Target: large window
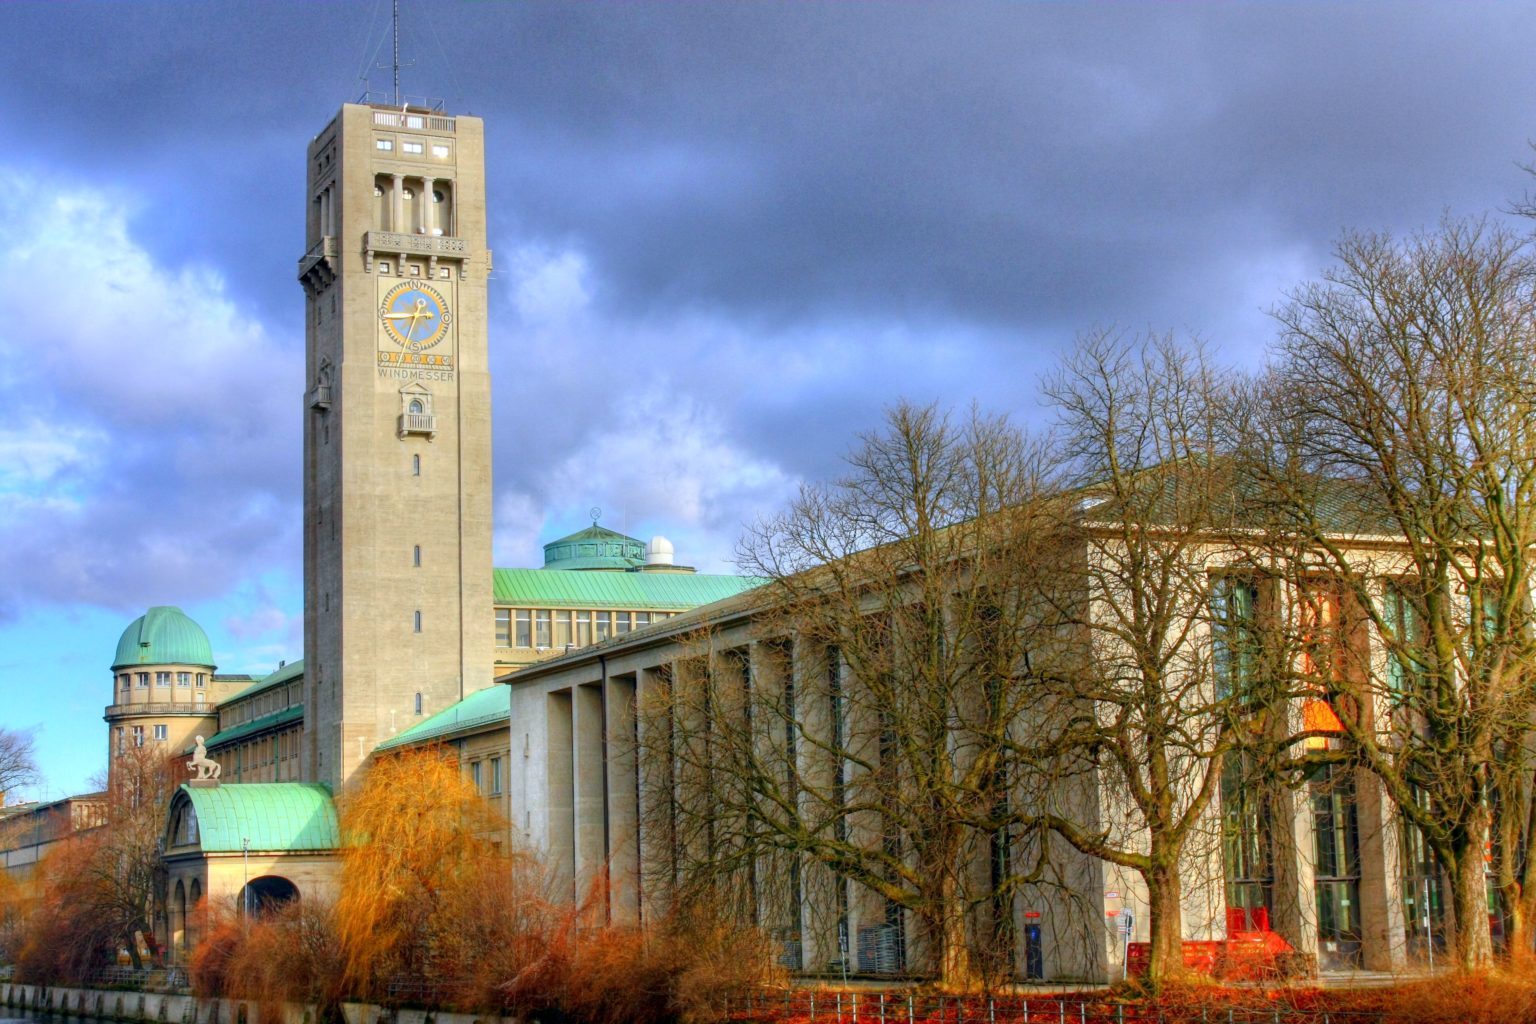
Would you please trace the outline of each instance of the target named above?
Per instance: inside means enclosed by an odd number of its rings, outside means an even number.
[[[1399,580],[1388,583],[1384,596],[1384,616],[1390,636],[1384,638],[1389,652],[1387,664],[1388,684],[1394,699],[1401,700],[1420,690],[1420,682],[1423,672],[1422,658],[1423,628],[1422,611],[1414,595],[1411,580]]]
[[[1408,951],[1410,956],[1427,960],[1432,947],[1437,954],[1445,947],[1444,884],[1443,874],[1421,830],[1405,817],[1400,817],[1399,824],[1403,876],[1402,891]],[[1429,794],[1416,787],[1415,800],[1422,809],[1429,810]]]
[[[572,613],[567,610],[555,611],[555,622],[554,647],[563,650],[572,645]]]
[[[511,647],[511,609],[498,608],[495,613],[496,617],[495,634],[497,647]],[[526,646],[525,643],[518,646]]]
[[[183,671],[177,673],[176,679],[178,687],[191,688],[191,679],[192,673]]]
[[[1227,923],[1229,931],[1269,931],[1273,872],[1270,850],[1270,813],[1263,792],[1254,777],[1251,760],[1231,754],[1224,766],[1221,781],[1223,866],[1226,886]]]
[[[535,647],[545,650],[551,646],[551,620],[552,614],[550,610],[536,610],[535,615]]]
[[[1359,843],[1353,778],[1350,770],[1330,764],[1321,768],[1312,777],[1309,786],[1313,814],[1315,859],[1314,864],[1320,964],[1325,970],[1351,969],[1359,965],[1361,934],[1359,918]]]
[[[517,609],[516,614],[516,627],[515,642],[517,647],[522,648],[532,647],[531,630],[531,612],[527,609]]]
[[[171,687],[172,675],[169,671],[160,671],[155,673],[155,681],[157,687]]]
[[[1260,648],[1260,635],[1258,625],[1259,587],[1252,579],[1240,576],[1221,576],[1214,581],[1212,589],[1212,619],[1213,663],[1217,698],[1251,695],[1256,687]]]

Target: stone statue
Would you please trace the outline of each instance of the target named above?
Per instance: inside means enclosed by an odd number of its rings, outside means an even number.
[[[207,750],[203,736],[196,735],[194,751],[191,759],[187,764],[188,771],[197,773],[197,780],[202,781],[219,779],[222,771],[222,766],[207,756]]]

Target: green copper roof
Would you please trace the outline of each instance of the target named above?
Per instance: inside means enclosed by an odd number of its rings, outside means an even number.
[[[502,685],[493,685],[476,692],[446,709],[421,721],[410,728],[378,745],[377,750],[385,750],[432,741],[459,731],[507,721],[510,716],[510,688]]]
[[[129,625],[120,638],[112,668],[116,670],[124,667],[147,664],[182,664],[213,667],[211,646],[204,630],[177,607],[155,606]]]
[[[594,522],[592,526],[544,545],[544,568],[549,569],[572,570],[588,570],[599,569],[624,570],[645,564],[644,544],[636,539],[599,526]]]
[[[188,797],[196,814],[202,851],[240,853],[247,838],[252,852],[295,852],[338,849],[340,843],[336,813],[330,790],[320,783],[239,783],[205,787],[182,786],[180,791]]]
[[[533,608],[558,608],[683,610],[725,598],[757,586],[761,581],[750,577],[685,573],[595,572],[567,572],[542,569],[494,569],[494,604]]]
[[[224,705],[258,694],[268,689],[301,677],[303,673],[303,658],[288,663],[220,702]]]
[[[264,730],[297,721],[302,720],[304,713],[303,704],[296,704],[286,708],[261,716],[217,733],[205,740],[205,746],[212,748],[237,740]]]

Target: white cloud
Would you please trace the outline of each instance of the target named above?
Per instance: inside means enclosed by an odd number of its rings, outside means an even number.
[[[0,380],[8,399],[8,424],[0,434],[0,507],[12,535],[28,539],[0,554],[0,617],[31,601],[82,602],[124,610],[222,592],[246,574],[297,557],[298,341],[270,330],[232,298],[215,267],[164,265],[134,238],[131,218],[141,213],[132,194],[55,180],[0,167],[0,225]]]
[[[514,306],[523,322],[532,325],[552,325],[564,323],[587,309],[591,301],[588,261],[584,255],[571,249],[556,251],[537,245],[523,245],[515,250],[510,261]]]

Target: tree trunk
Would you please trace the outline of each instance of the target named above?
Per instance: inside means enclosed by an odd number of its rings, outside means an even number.
[[[1155,992],[1169,977],[1183,970],[1181,887],[1176,866],[1155,864],[1142,873],[1148,888],[1150,940],[1150,952],[1146,977],[1147,986]]]
[[[938,985],[945,991],[969,991],[977,988],[978,980],[967,937],[965,907],[959,895],[957,882],[948,870],[937,888],[940,894],[933,931],[937,947]]]
[[[1487,900],[1486,876],[1479,844],[1468,844],[1461,851],[1455,870],[1449,877],[1455,914],[1454,955],[1457,966],[1464,971],[1486,970],[1492,963],[1492,947]]]

